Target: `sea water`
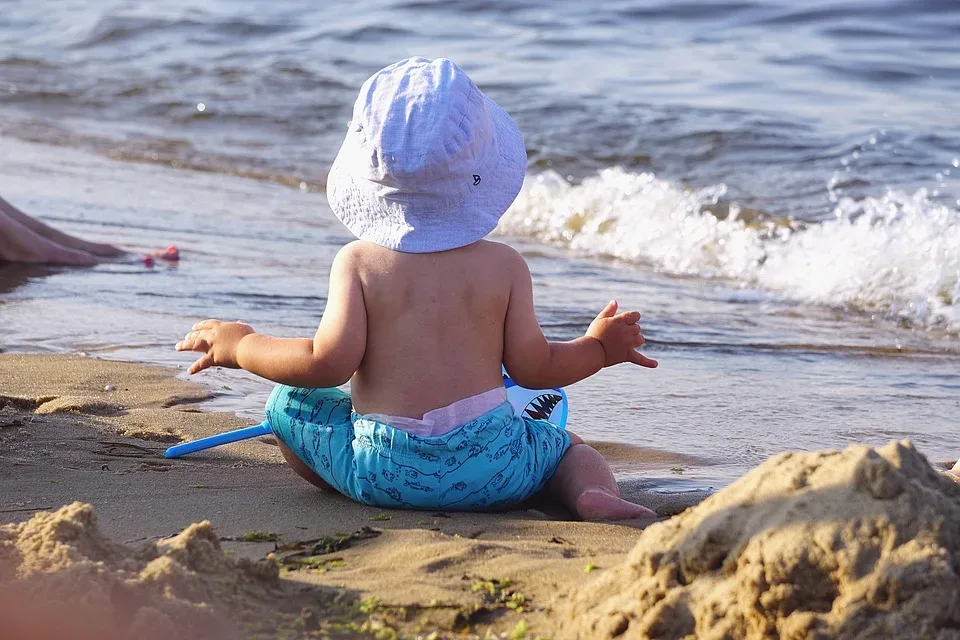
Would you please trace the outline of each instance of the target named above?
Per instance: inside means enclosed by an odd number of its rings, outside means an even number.
[[[311,336],[324,309],[329,262],[349,236],[332,215],[323,196],[326,173],[342,138],[358,86],[374,70],[407,55],[453,58],[518,121],[529,155],[528,183],[496,233],[525,254],[535,279],[537,312],[548,338],[574,338],[611,297],[642,312],[648,354],[662,361],[657,371],[618,366],[570,388],[570,428],[587,438],[652,448],[667,454],[617,464],[621,474],[641,473],[666,487],[721,485],[775,452],[910,438],[934,460],[954,459],[960,445],[960,88],[960,5],[952,0],[823,2],[501,1],[229,2],[225,0],[27,2],[10,0],[0,10],[0,195],[59,228],[140,251],[177,243],[185,258],[179,265],[104,265],[88,270],[0,267],[0,348],[9,351],[67,351],[176,366],[190,361],[171,347],[199,318],[242,319],[278,335]],[[219,395],[212,405],[258,419],[269,385],[241,372],[215,371],[201,375]]]

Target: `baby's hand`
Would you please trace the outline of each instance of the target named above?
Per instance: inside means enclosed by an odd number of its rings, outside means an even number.
[[[618,305],[617,301],[611,301],[600,313],[587,329],[586,335],[597,339],[602,346],[605,354],[605,367],[624,362],[631,362],[638,365],[650,368],[658,367],[658,362],[645,356],[635,349],[646,343],[639,327],[640,313],[635,311],[624,312],[617,314]]]
[[[231,368],[238,368],[237,359],[237,348],[240,342],[245,336],[255,333],[254,329],[248,324],[241,322],[231,322],[227,323],[213,319],[198,322],[184,339],[176,344],[176,351],[192,351],[205,352],[202,356],[193,363],[188,370],[188,374],[194,374],[212,366],[219,366]]]

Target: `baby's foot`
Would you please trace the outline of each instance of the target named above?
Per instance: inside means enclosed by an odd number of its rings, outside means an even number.
[[[625,500],[600,487],[592,487],[584,490],[577,498],[575,508],[577,516],[584,520],[622,520],[642,518],[650,519],[659,517],[655,512],[647,508]]]

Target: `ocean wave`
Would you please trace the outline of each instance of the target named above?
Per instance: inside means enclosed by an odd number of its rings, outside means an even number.
[[[721,207],[726,188],[723,183],[700,189],[688,189],[648,173],[634,173],[610,167],[576,185],[549,171],[529,178],[516,202],[500,221],[498,233],[531,238],[584,253],[650,265],[664,273],[730,280],[741,287],[768,290],[791,300],[886,315],[904,324],[960,331],[960,212],[933,200],[924,188],[911,194],[891,189],[882,195],[858,199],[838,197],[831,219],[815,223],[765,216],[746,216],[734,202]]]

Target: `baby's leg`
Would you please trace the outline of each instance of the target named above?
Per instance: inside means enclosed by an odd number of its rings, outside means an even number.
[[[312,484],[322,489],[329,490],[333,490],[333,488],[311,469],[286,445],[282,442],[278,440],[278,445],[284,458],[287,463],[298,475]]]
[[[565,453],[547,487],[549,493],[564,504],[570,511],[583,520],[620,520],[657,517],[656,513],[646,508],[622,499],[612,471],[600,453],[582,441],[579,437],[571,433],[573,444]]]

